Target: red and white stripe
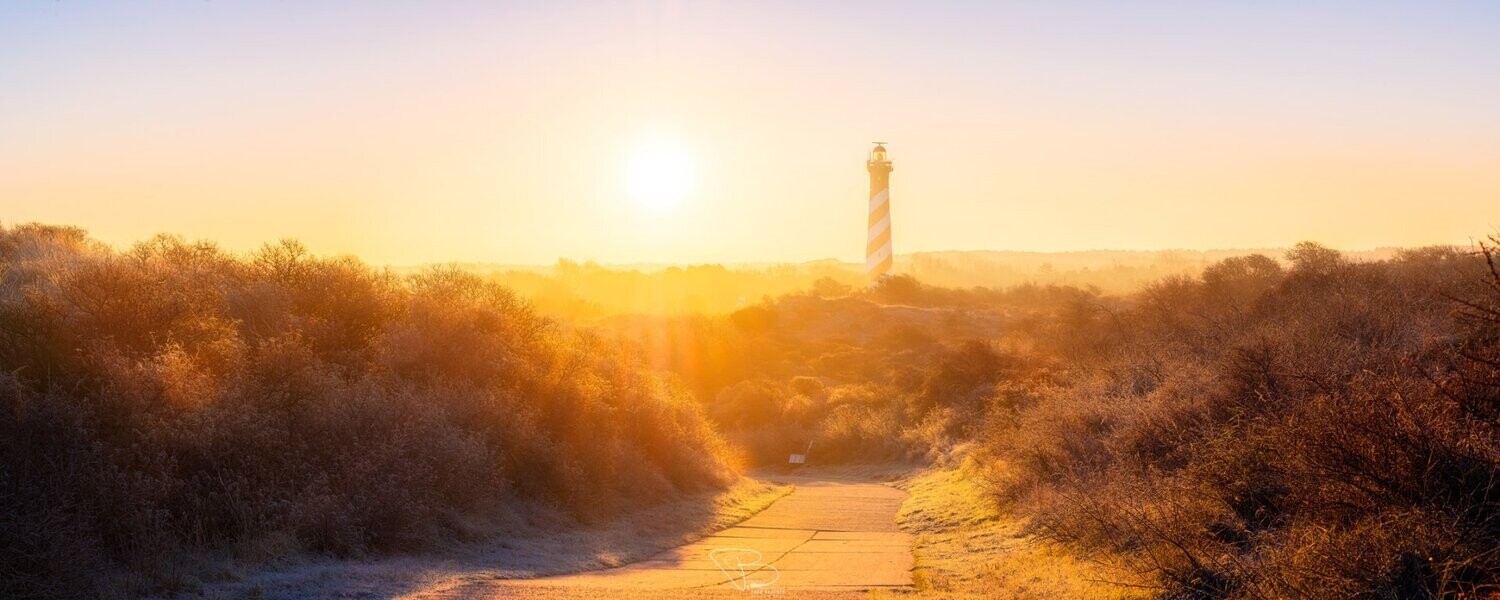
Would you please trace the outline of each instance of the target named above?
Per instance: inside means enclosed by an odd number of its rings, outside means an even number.
[[[867,221],[866,271],[870,281],[877,281],[890,273],[893,262],[893,254],[889,192],[889,174],[893,169],[883,144],[877,144],[871,153],[867,166],[871,182]]]
[[[893,260],[889,194],[889,189],[882,189],[877,191],[873,189],[869,203],[866,257],[866,274],[872,279],[877,279],[889,273]]]

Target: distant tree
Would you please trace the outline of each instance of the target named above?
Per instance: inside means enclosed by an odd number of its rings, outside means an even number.
[[[742,331],[753,334],[758,334],[766,332],[776,323],[776,310],[763,305],[755,305],[736,311],[730,315],[731,322]]]
[[[1287,259],[1292,262],[1295,269],[1300,272],[1311,274],[1328,274],[1345,262],[1343,255],[1338,251],[1311,241],[1299,242],[1292,250],[1287,252]]]
[[[841,297],[846,296],[851,294],[853,290],[852,286],[836,280],[829,276],[825,276],[815,281],[812,288],[813,295],[824,298]]]
[[[877,297],[886,302],[900,304],[916,304],[923,291],[923,285],[913,277],[909,275],[902,274],[883,278],[876,284],[873,291]]]

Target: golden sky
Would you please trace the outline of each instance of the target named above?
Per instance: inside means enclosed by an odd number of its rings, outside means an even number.
[[[465,261],[548,264],[560,257],[610,262],[863,260],[868,142],[887,140],[896,168],[891,181],[895,250],[1000,249],[1037,250],[1274,247],[1309,238],[1344,248],[1466,242],[1500,227],[1500,9],[1482,4],[1130,3],[632,2],[600,3],[150,3],[36,2],[0,6],[0,220],[77,224],[115,245],[167,231],[245,251],[271,238],[298,237],[319,253],[354,253],[374,263]]]

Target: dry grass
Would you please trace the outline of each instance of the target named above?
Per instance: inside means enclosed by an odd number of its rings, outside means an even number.
[[[458,545],[441,552],[376,560],[306,561],[278,569],[239,574],[234,581],[204,587],[179,598],[245,598],[286,599],[342,597],[486,597],[486,590],[497,581],[606,568],[636,561],[661,550],[690,542],[751,517],[792,491],[791,487],[746,478],[722,492],[696,495],[634,511],[601,526],[560,531],[553,529],[562,520],[539,514],[528,532],[482,544]]]
[[[1110,599],[1143,598],[1149,596],[1148,590],[1119,583],[1125,576],[1073,555],[1055,543],[1034,538],[1025,532],[1025,521],[998,508],[991,494],[978,484],[980,466],[971,458],[962,458],[956,466],[934,467],[897,484],[911,494],[896,517],[901,528],[917,536],[914,578],[923,595],[943,597],[994,597],[1002,591],[1006,598],[1079,598]]]

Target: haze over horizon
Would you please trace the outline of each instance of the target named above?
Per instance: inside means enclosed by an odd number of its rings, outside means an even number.
[[[292,3],[113,4],[90,2],[12,3],[0,10],[0,221],[75,224],[118,246],[165,231],[243,251],[280,237],[298,238],[319,254],[353,254],[377,264],[472,262],[549,265],[561,257],[610,264],[859,261],[863,250],[868,142],[888,140],[895,169],[891,181],[895,251],[1278,248],[1309,239],[1346,249],[1470,242],[1500,224],[1500,6],[1475,2],[1427,6],[1378,3],[1207,5],[1079,3],[1003,6],[972,2],[827,4],[635,2],[537,5],[333,3],[291,12]]]

